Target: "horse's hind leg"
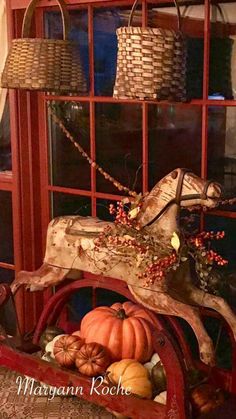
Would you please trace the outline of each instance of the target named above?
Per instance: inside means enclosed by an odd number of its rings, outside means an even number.
[[[184,298],[191,304],[196,304],[213,309],[221,314],[224,318],[232,330],[236,341],[236,316],[226,301],[221,297],[216,296],[208,293],[193,286],[188,286],[188,290],[185,293]]]
[[[205,363],[211,365],[215,365],[215,355],[213,345],[211,340],[205,329],[203,324],[200,318],[199,311],[198,307],[193,307],[182,302],[176,300],[169,295],[161,292],[156,293],[154,292],[136,288],[130,286],[130,291],[135,297],[137,301],[146,307],[160,314],[177,316],[182,318],[187,321],[193,330],[196,336],[198,342],[200,355],[201,360]]]

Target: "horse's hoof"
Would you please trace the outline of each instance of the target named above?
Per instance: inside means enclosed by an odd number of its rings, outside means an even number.
[[[210,367],[214,367],[216,365],[216,361],[215,354],[211,352],[201,352],[200,354],[200,358],[203,363],[210,366]]]

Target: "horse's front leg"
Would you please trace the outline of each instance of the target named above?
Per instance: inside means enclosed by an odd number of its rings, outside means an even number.
[[[193,307],[186,304],[175,299],[168,294],[160,292],[154,292],[146,290],[133,286],[129,286],[131,292],[135,297],[137,301],[146,307],[160,314],[177,316],[187,321],[193,330],[196,336],[198,342],[200,355],[201,360],[205,363],[209,365],[215,365],[215,357],[214,348],[211,340],[205,329],[203,324],[200,318],[199,311],[198,307]]]
[[[188,285],[187,289],[185,290],[184,294],[185,302],[186,300],[191,304],[195,304],[209,308],[213,309],[219,313],[226,321],[232,330],[235,339],[236,341],[236,315],[225,300],[221,297],[216,296],[199,289],[192,285]]]

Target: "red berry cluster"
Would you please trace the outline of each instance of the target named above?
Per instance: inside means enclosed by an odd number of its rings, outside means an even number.
[[[206,232],[204,231],[195,236],[191,237],[188,239],[189,243],[194,244],[196,248],[204,247],[204,241],[207,240],[219,240],[224,238],[225,237],[225,233],[224,231],[212,232],[214,231]]]
[[[225,236],[225,232],[223,231],[213,232],[215,231],[205,232],[206,231],[199,233],[197,237],[203,238],[205,240],[219,240],[224,238]]]
[[[146,279],[146,282],[144,283],[144,287],[146,287],[155,283],[155,281],[159,281],[164,279],[166,275],[166,274],[173,266],[177,261],[177,255],[175,251],[173,251],[170,255],[158,260],[157,262],[153,262],[147,266],[145,272],[139,274],[139,278]]]
[[[219,265],[222,266],[227,265],[228,261],[224,259],[216,252],[212,250],[206,250],[205,243],[203,243],[207,240],[219,240],[224,238],[225,237],[225,233],[224,231],[212,232],[214,231],[206,232],[205,231],[200,233],[197,236],[191,237],[188,240],[189,243],[194,245],[195,247],[200,249],[202,252],[206,254],[206,256],[208,263],[212,263],[214,262]]]
[[[109,212],[111,215],[115,215],[115,223],[118,224],[124,225],[128,227],[132,227],[138,230],[139,230],[139,227],[137,221],[134,219],[130,219],[130,218],[127,212],[124,207],[124,203],[123,205],[122,201],[117,201],[117,204],[116,209],[114,204],[110,204],[109,207]]]
[[[212,250],[209,250],[207,253],[207,258],[209,262],[210,263],[214,262],[218,264],[216,265],[223,266],[224,266],[229,263],[228,262],[227,260],[222,258],[218,253]]]

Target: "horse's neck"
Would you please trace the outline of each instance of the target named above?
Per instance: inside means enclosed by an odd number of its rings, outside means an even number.
[[[174,232],[178,233],[179,231],[178,214],[178,208],[176,204],[174,204],[167,208],[167,209],[161,217],[148,227],[147,228],[149,232],[152,236],[156,236],[160,237],[163,242],[166,242],[169,246],[171,238]]]

